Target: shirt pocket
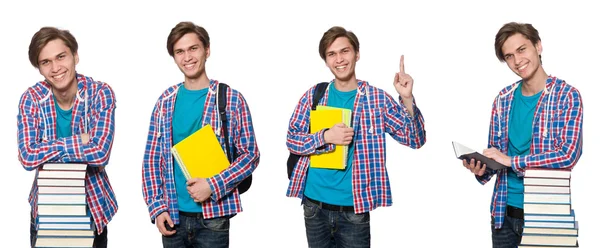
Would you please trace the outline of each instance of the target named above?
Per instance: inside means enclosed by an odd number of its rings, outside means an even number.
[[[383,135],[385,131],[384,124],[384,112],[382,108],[374,108],[372,109],[368,109],[364,111],[361,117],[361,131],[364,135],[368,136],[377,135]]]

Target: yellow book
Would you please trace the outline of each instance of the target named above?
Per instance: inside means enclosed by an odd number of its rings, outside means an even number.
[[[315,133],[325,128],[331,128],[334,124],[343,123],[350,127],[351,119],[351,110],[347,109],[327,106],[322,106],[318,105],[316,110],[311,110],[310,117],[310,125],[311,133]],[[345,169],[347,160],[348,149],[348,145],[335,145],[334,150],[330,152],[310,156],[310,167],[316,168],[333,169]]]
[[[186,179],[195,178],[209,178],[221,172],[228,167],[230,163],[217,138],[210,124],[205,126],[198,130],[175,145],[170,149],[175,159],[178,163],[186,178]]]

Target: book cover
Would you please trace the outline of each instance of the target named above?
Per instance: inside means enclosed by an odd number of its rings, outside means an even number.
[[[230,164],[227,157],[212,128],[211,125],[206,125],[175,145],[170,149],[175,159],[178,163],[185,176],[188,180],[192,178],[210,178],[226,169]]]
[[[492,159],[485,156],[478,152],[459,143],[455,141],[452,141],[453,148],[456,156],[459,160],[466,159],[469,163],[471,159],[475,159],[476,163],[478,161],[482,163],[482,167],[484,163],[486,166],[486,170],[498,170],[507,168],[507,167]]]

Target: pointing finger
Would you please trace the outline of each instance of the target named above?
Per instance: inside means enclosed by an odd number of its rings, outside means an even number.
[[[405,73],[404,64],[404,55],[401,55],[400,62],[400,73],[404,74]]]

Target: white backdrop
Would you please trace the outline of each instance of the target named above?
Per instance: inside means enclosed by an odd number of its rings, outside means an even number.
[[[333,25],[341,25],[355,32],[361,44],[361,58],[357,65],[357,77],[395,94],[392,82],[401,54],[405,55],[406,70],[415,80],[414,95],[425,119],[428,142],[418,151],[398,145],[388,135],[387,158],[394,202],[393,207],[376,209],[372,214],[372,247],[491,247],[489,205],[494,183],[482,187],[454,156],[450,143],[453,139],[478,149],[485,148],[492,101],[500,89],[519,78],[494,56],[494,35],[503,24],[510,21],[531,22],[539,31],[542,39],[544,66],[547,72],[566,80],[580,90],[584,104],[584,152],[572,175],[572,201],[580,227],[580,247],[600,247],[597,208],[593,203],[597,196],[599,168],[593,163],[593,154],[597,149],[599,100],[593,94],[592,87],[596,87],[599,55],[597,25],[600,19],[591,6],[575,1],[538,2],[504,1],[492,4],[479,1],[366,1],[288,2],[240,1],[236,3],[195,1],[156,5],[144,2],[112,4],[104,0],[98,3],[42,1],[30,3],[4,1],[0,7],[3,88],[0,92],[1,140],[2,171],[0,181],[2,222],[0,226],[1,246],[27,247],[29,236],[29,206],[27,200],[34,173],[25,171],[17,160],[16,121],[18,100],[24,90],[43,78],[28,62],[27,49],[32,36],[42,25],[70,29],[80,44],[78,72],[109,83],[117,96],[116,135],[110,163],[106,169],[116,193],[119,209],[109,228],[109,247],[129,247],[126,242],[142,247],[162,247],[159,231],[150,222],[141,191],[141,168],[150,112],[161,91],[184,78],[166,51],[166,38],[171,28],[180,21],[192,21],[207,28],[211,38],[211,56],[207,63],[208,76],[227,83],[241,91],[249,103],[262,156],[251,190],[242,196],[244,212],[231,220],[231,247],[307,247],[300,199],[285,197],[287,181],[285,165],[288,153],[285,144],[287,126],[291,112],[303,92],[315,83],[333,78],[318,54],[318,42],[324,32]]]

